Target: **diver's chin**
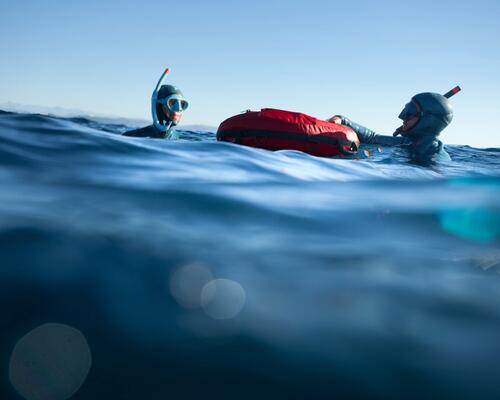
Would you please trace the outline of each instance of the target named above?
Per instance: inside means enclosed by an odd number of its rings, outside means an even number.
[[[182,117],[182,113],[178,112],[169,112],[168,115],[169,119],[176,124],[178,124],[180,121]]]
[[[406,132],[413,128],[418,123],[419,119],[418,117],[414,117],[403,121],[402,132]]]

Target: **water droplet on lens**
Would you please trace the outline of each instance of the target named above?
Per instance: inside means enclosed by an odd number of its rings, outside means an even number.
[[[169,285],[171,294],[180,305],[189,309],[195,309],[200,307],[200,298],[203,287],[213,279],[212,273],[205,264],[197,263],[193,263],[178,269],[172,274]]]
[[[81,332],[69,326],[52,323],[47,323],[34,329],[19,340],[12,352],[9,365],[9,380],[20,395],[29,400],[64,400],[69,398],[77,392],[86,379],[91,366],[91,354],[87,341]]]
[[[233,318],[240,313],[245,303],[246,295],[242,286],[237,282],[226,279],[216,279],[205,285],[201,294],[201,304],[206,314],[215,319],[228,319]]]

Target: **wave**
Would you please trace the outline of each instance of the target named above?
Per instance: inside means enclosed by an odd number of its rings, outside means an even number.
[[[89,117],[66,117],[0,112],[0,253],[2,257],[0,303],[4,318],[0,319],[0,356],[11,363],[0,379],[2,399],[42,389],[22,386],[29,380],[23,365],[43,365],[43,378],[55,377],[45,388],[57,399],[76,391],[80,398],[117,398],[196,397],[217,391],[224,398],[286,397],[311,398],[349,397],[396,398],[497,398],[500,394],[498,367],[500,249],[500,168],[497,149],[476,149],[466,146],[446,146],[453,160],[428,168],[411,164],[401,149],[368,147],[372,156],[355,159],[318,158],[296,151],[269,151],[216,142],[214,132],[181,130],[180,140],[170,141],[124,137],[120,135],[130,127],[124,122],[104,123]],[[35,358],[38,348],[46,359]]]

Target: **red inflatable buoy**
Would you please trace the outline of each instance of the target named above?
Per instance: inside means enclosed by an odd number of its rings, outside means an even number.
[[[352,155],[357,151],[360,142],[356,133],[350,128],[342,125],[320,120],[302,113],[267,108],[260,111],[251,111],[228,118],[220,124],[217,133],[217,140],[240,144],[247,146],[271,150],[279,150],[286,149],[302,151],[312,155],[325,157],[341,155]]]

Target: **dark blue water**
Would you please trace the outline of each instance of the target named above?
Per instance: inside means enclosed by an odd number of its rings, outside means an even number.
[[[500,397],[500,149],[477,149],[466,146],[447,146],[453,161],[428,167],[411,164],[401,148],[373,148],[359,159],[324,159],[293,151],[272,152],[216,142],[211,132],[182,132],[179,142],[120,137],[128,126],[80,118],[71,119],[0,112],[0,366],[2,399],[32,398],[123,399],[210,398],[247,399],[270,398],[491,399]]]

